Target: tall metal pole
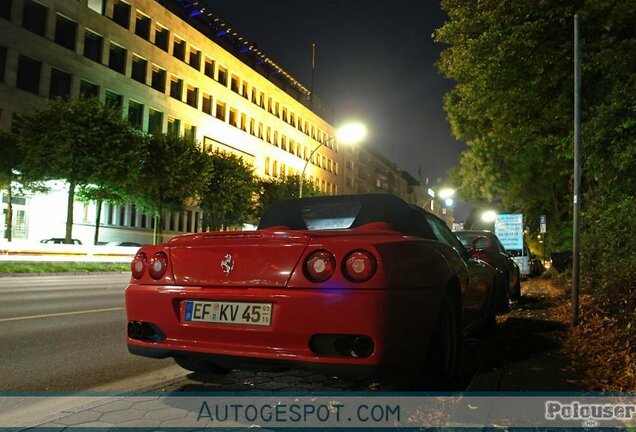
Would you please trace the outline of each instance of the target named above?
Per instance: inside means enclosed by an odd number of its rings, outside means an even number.
[[[315,68],[315,64],[316,44],[312,42],[312,50],[311,71],[311,80],[310,99],[311,107],[313,110],[314,106],[314,86]]]
[[[575,326],[579,324],[579,295],[580,273],[580,247],[579,240],[581,199],[580,194],[581,168],[581,157],[580,153],[581,137],[581,114],[580,110],[581,100],[581,58],[579,26],[579,15],[575,13],[574,20],[574,180],[573,203],[573,267],[572,290],[572,325]]]

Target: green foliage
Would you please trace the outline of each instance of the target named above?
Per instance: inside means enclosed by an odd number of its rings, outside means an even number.
[[[217,230],[230,227],[239,227],[249,221],[253,206],[254,196],[257,190],[258,184],[254,175],[252,167],[245,163],[243,159],[230,153],[214,153],[209,156],[212,166],[212,174],[201,192],[200,199],[200,206],[204,212],[204,230]]]
[[[583,88],[582,265],[588,283],[606,291],[619,289],[633,293],[636,283],[636,235],[632,224],[636,213],[636,45],[636,1],[586,0],[568,2],[545,0],[540,2],[443,0],[442,5],[451,18],[435,34],[436,40],[447,45],[439,61],[440,71],[457,84],[444,100],[454,136],[469,143],[451,177],[462,196],[474,201],[490,203],[505,211],[524,213],[532,230],[538,229],[538,216],[545,213],[548,218],[548,250],[571,249],[573,150],[573,16],[576,11],[581,15]]]
[[[136,205],[144,211],[153,213],[156,217],[161,218],[166,210],[178,211],[183,209],[185,200],[189,198],[196,199],[204,189],[212,172],[212,166],[210,158],[199,150],[198,145],[185,138],[169,134],[159,134],[144,137],[141,143],[141,150],[133,171],[134,187],[131,196]]]
[[[95,98],[78,98],[69,100],[57,99],[46,101],[32,112],[21,117],[19,125],[20,133],[20,144],[24,154],[21,168],[27,177],[42,180],[58,179],[66,181],[69,187],[66,236],[68,242],[72,238],[73,209],[73,199],[77,187],[85,187],[92,185],[105,189],[121,187],[129,176],[130,168],[135,161],[139,136],[122,116],[120,111],[108,107]]]
[[[254,212],[254,217],[257,223],[265,210],[272,205],[285,199],[298,198],[300,176],[296,175],[270,179],[263,179],[259,181],[258,197]],[[317,196],[321,195],[320,191],[316,188],[314,184],[308,181],[303,181],[303,197]]]

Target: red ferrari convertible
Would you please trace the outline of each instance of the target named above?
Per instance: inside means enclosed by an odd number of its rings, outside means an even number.
[[[196,372],[215,372],[232,368],[303,368],[337,375],[362,376],[382,374],[407,376],[408,381],[431,375],[451,380],[456,372],[462,335],[494,324],[494,306],[492,296],[495,273],[491,266],[473,257],[439,218],[390,194],[369,194],[295,199],[278,203],[265,212],[256,231],[210,232],[178,236],[163,244],[141,248],[132,262],[132,279],[125,293],[127,316],[127,342],[130,353],[153,358],[173,357],[180,366]]]

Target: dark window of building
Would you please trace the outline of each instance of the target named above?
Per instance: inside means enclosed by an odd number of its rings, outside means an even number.
[[[184,130],[184,139],[188,142],[193,144],[195,142],[196,138],[196,127],[192,125],[185,125]]]
[[[123,96],[109,90],[106,90],[105,95],[105,104],[110,107],[113,108],[117,108],[121,109],[123,104]]]
[[[179,216],[178,221],[178,226],[177,228],[179,232],[183,232],[184,218],[183,212],[178,215]]]
[[[153,134],[161,134],[163,131],[163,113],[159,111],[153,109],[149,109],[148,133]]]
[[[140,219],[140,227],[143,228],[147,228],[147,217],[145,213],[142,213]]]
[[[220,67],[218,69],[218,82],[224,86],[227,86],[227,69]]]
[[[139,56],[133,55],[131,78],[145,85],[146,81],[147,61]]]
[[[237,93],[239,93],[239,79],[238,77],[233,75],[231,78],[230,82],[230,86],[231,90]]]
[[[151,21],[150,18],[138,12],[137,11],[136,17],[135,30],[135,34],[146,40],[149,40],[150,32],[150,25]]]
[[[199,213],[197,212],[195,212],[194,215],[194,231],[195,233],[198,232],[199,228],[199,216],[198,218]]]
[[[202,111],[207,114],[212,115],[212,96],[204,93],[203,95],[202,102]]]
[[[104,0],[88,0],[88,7],[94,11],[102,15],[105,13],[105,4]]]
[[[124,206],[120,206],[119,209],[119,216],[118,225],[123,226],[125,226],[125,208]]]
[[[192,229],[192,225],[193,211],[187,211],[187,224],[185,228],[186,231],[190,231]]]
[[[156,26],[155,33],[155,45],[164,51],[168,52],[169,30],[160,26]]]
[[[168,121],[167,133],[176,136],[178,136],[180,132],[180,126],[181,122],[180,120],[175,118],[170,117],[169,116]]]
[[[233,109],[230,109],[229,112],[229,124],[233,126],[238,127],[238,118],[237,111]]]
[[[129,28],[131,11],[131,6],[123,1],[115,0],[113,6],[113,21],[127,29]]]
[[[182,40],[175,37],[173,43],[173,56],[178,59],[182,61],[185,61],[185,41]]]
[[[247,99],[248,97],[248,86],[247,82],[243,81],[242,85],[242,89],[241,93],[243,97]]]
[[[207,58],[206,57],[204,67],[204,71],[205,75],[213,79],[214,79],[214,60]]]
[[[120,46],[113,43],[110,44],[109,59],[109,68],[123,74],[125,71],[125,67],[127,50]]]
[[[25,0],[23,12],[23,27],[44,37],[48,10],[47,7],[40,4],[32,0]]]
[[[130,123],[133,127],[138,129],[142,129],[143,123],[143,115],[144,105],[134,101],[130,100],[129,103],[128,115],[128,119]]]
[[[171,77],[170,86],[170,96],[176,99],[181,101],[182,99],[183,87],[183,80],[177,77],[173,76]]]
[[[11,19],[12,1],[13,0],[3,0],[1,1],[0,2],[0,17],[9,20]]]
[[[72,76],[69,74],[58,69],[52,68],[51,75],[49,97],[53,98],[56,97],[67,98],[70,96],[71,84]]]
[[[137,212],[136,207],[135,205],[131,205],[130,216],[130,222],[129,226],[131,227],[135,227],[136,226]]]
[[[58,14],[56,22],[55,38],[55,42],[62,46],[72,50],[75,50],[77,32],[77,23],[65,17]]]
[[[163,69],[153,64],[152,74],[152,78],[151,83],[152,88],[163,93],[165,92],[166,82],[166,71]]]
[[[19,88],[35,94],[39,94],[39,90],[41,71],[41,63],[37,61],[24,56],[20,55],[18,63],[17,79],[16,86]]]
[[[84,43],[84,56],[96,62],[101,63],[102,59],[103,43],[103,37],[87,29],[85,32]]]
[[[94,97],[98,97],[99,95],[99,86],[93,83],[83,80],[81,80],[80,85],[80,95],[86,98]]]
[[[216,118],[222,121],[225,121],[225,104],[221,102],[217,102],[216,107]]]
[[[201,51],[195,49],[191,49],[190,51],[189,60],[188,64],[192,67],[198,71],[200,70],[201,60]]]
[[[3,46],[0,46],[0,82],[4,82],[5,78],[6,61],[7,53],[7,48]]]
[[[186,103],[191,106],[195,108],[198,108],[198,88],[196,88],[190,85],[187,86],[186,99]]]

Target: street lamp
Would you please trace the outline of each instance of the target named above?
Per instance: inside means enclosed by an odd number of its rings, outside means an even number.
[[[455,190],[450,188],[442,188],[438,193],[438,197],[439,195],[440,199],[445,200],[449,199],[454,196],[455,192]]]
[[[365,126],[360,123],[350,123],[342,126],[336,131],[336,135],[331,137],[323,142],[321,142],[313,149],[305,163],[299,181],[299,197],[302,198],[303,182],[306,170],[310,161],[318,149],[336,139],[343,144],[354,144],[361,141],[366,137],[367,131]]]
[[[487,210],[489,211],[485,211],[482,215],[482,221],[489,223],[494,222],[497,217],[497,213],[496,212],[492,210]]]

